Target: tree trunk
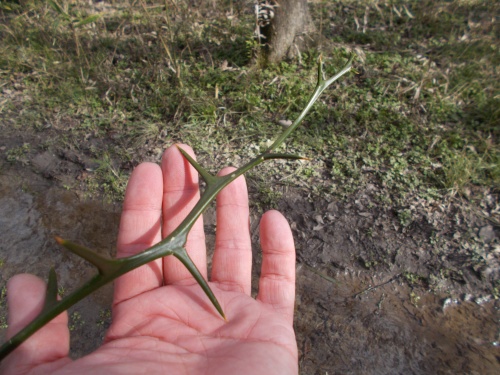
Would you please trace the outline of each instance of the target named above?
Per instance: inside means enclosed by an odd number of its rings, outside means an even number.
[[[260,28],[261,34],[265,36],[262,52],[264,63],[276,63],[280,61],[285,57],[292,57],[301,51],[311,46],[313,39],[310,34],[315,30],[312,24],[310,14],[308,9],[307,0],[277,0],[278,6],[275,10],[275,14],[270,24]]]

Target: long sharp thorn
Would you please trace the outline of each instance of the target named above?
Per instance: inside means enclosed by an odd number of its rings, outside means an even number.
[[[352,67],[352,63],[355,57],[355,56],[353,53],[349,58],[348,62],[346,64],[339,73],[338,73],[326,81],[326,87],[328,86],[339,78],[343,75],[350,71]]]
[[[111,273],[115,267],[113,261],[104,257],[85,247],[71,242],[63,239],[59,237],[55,237],[56,241],[61,245],[73,253],[77,255],[91,263],[98,269],[100,274],[103,275]]]
[[[322,58],[322,54],[320,54],[318,64],[318,80],[317,85],[321,84],[322,81],[324,81],[323,64]]]
[[[188,269],[191,274],[195,279],[207,296],[224,320],[227,320],[222,308],[216,298],[205,279],[203,277],[198,269],[189,256],[185,248],[180,248],[175,251],[173,255],[182,262],[184,266]]]
[[[177,148],[181,153],[188,161],[198,172],[208,185],[209,185],[216,180],[216,177],[212,175],[195,160],[185,151],[180,147],[176,146]]]

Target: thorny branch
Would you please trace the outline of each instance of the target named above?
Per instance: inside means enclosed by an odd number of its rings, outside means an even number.
[[[325,89],[352,68],[353,55],[339,73],[328,79],[324,79],[323,65],[321,59],[318,64],[318,79],[316,87],[306,106],[294,123],[283,132],[268,149],[229,175],[223,176],[215,176],[210,173],[180,148],[178,149],[206,182],[206,187],[199,201],[180,225],[168,236],[159,243],[140,253],[126,258],[114,259],[106,258],[84,247],[60,238],[56,238],[57,242],[70,251],[91,263],[97,268],[98,273],[82,286],[61,300],[57,300],[57,278],[53,268],[49,274],[45,304],[40,314],[29,324],[0,347],[0,361],[3,359],[33,334],[57,316],[93,292],[124,274],[156,259],[172,255],[179,259],[189,271],[201,287],[220,315],[226,319],[223,311],[207,282],[203,277],[189,256],[185,248],[188,234],[195,222],[222,189],[238,177],[266,160],[273,159],[303,159],[293,154],[273,153],[297,127],[301,122]]]

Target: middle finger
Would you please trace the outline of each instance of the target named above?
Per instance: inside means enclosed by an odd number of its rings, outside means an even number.
[[[164,238],[179,226],[198,201],[200,197],[197,172],[181,154],[176,146],[172,146],[165,151],[162,158],[163,186],[163,224],[162,233]],[[187,252],[205,279],[207,275],[205,238],[202,215],[189,232],[186,246]],[[173,256],[168,256],[163,259],[163,272],[165,284],[190,284],[195,282],[193,277],[181,262]],[[178,145],[185,151],[194,158],[194,153],[190,147],[185,145]]]

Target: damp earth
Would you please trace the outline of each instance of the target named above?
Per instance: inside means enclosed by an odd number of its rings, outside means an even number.
[[[306,199],[296,191],[286,190],[278,205],[291,224],[297,247],[297,296],[295,320],[301,374],[497,374],[500,368],[499,301],[486,291],[479,276],[464,263],[464,259],[433,252],[425,226],[415,227],[405,233],[385,214],[360,212],[352,204]],[[32,167],[19,168],[5,163],[0,170],[0,226],[2,230],[0,281],[2,289],[13,274],[28,272],[45,278],[52,266],[59,276],[60,294],[68,293],[96,272],[92,266],[58,246],[54,240],[55,235],[70,239],[113,257],[121,206],[100,200],[90,199],[61,187],[53,173],[49,176]],[[111,318],[112,286],[107,286],[69,310],[71,334],[71,356],[77,358],[100,346]],[[254,293],[261,259],[257,231],[259,216],[258,210],[253,208],[251,222],[254,256]],[[209,248],[215,237],[215,212],[210,208],[205,215],[205,226]],[[461,267],[462,271],[439,279],[431,277],[438,270],[455,270]],[[3,325],[7,313],[6,302],[3,296],[0,306]]]

